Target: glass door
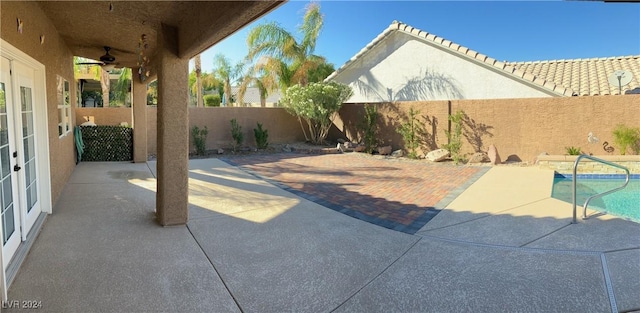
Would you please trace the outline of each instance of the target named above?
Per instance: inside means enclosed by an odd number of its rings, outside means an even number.
[[[0,163],[0,207],[2,223],[2,230],[3,270],[7,266],[11,258],[15,252],[21,241],[20,216],[19,206],[15,202],[17,195],[15,186],[17,186],[17,176],[13,170],[13,166],[16,165],[16,158],[12,155],[15,150],[14,145],[14,133],[12,109],[12,86],[9,72],[10,66],[9,60],[2,58],[2,63],[0,67]]]
[[[14,89],[17,94],[16,101],[19,102],[13,113],[16,145],[15,164],[13,170],[18,173],[18,184],[17,188],[20,196],[20,211],[21,213],[22,239],[26,241],[26,236],[35,222],[41,212],[39,198],[37,159],[37,139],[35,135],[34,96],[34,71],[31,69],[19,63],[13,63],[13,67],[17,88]]]

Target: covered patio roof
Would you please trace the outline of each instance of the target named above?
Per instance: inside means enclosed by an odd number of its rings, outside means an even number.
[[[71,50],[74,55],[97,60],[105,53],[103,46],[108,46],[112,48],[110,52],[116,59],[118,66],[136,68],[138,60],[138,46],[141,35],[145,35],[147,43],[146,55],[150,57],[153,65],[158,44],[157,39],[161,25],[168,25],[178,30],[178,58],[191,58],[235,32],[252,21],[279,6],[285,1],[38,1],[40,6]]]

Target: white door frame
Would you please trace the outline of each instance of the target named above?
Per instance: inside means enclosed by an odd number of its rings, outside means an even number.
[[[7,42],[0,38],[0,55],[14,62],[17,62],[34,70],[33,99],[35,124],[34,129],[36,137],[35,145],[38,147],[37,152],[37,161],[36,168],[39,178],[38,193],[40,197],[41,205],[41,211],[47,213],[52,213],[51,185],[49,155],[48,126],[46,84],[46,74],[44,65]],[[7,290],[6,273],[3,267],[0,275],[1,279],[0,288],[0,297],[2,301],[7,301]],[[2,249],[0,249],[0,264],[3,264],[3,260]],[[22,241],[26,240],[27,233],[23,232]],[[12,84],[18,83],[12,75]]]

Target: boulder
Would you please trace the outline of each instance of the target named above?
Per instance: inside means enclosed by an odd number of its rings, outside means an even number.
[[[390,146],[384,146],[382,147],[378,147],[377,150],[380,155],[387,155],[391,154],[392,150],[392,147]]]
[[[468,163],[472,164],[475,163],[485,163],[490,162],[490,160],[487,153],[483,152],[477,152],[472,155],[469,160]]]
[[[426,158],[427,159],[433,162],[438,162],[442,161],[446,159],[450,156],[450,152],[448,150],[444,149],[436,149],[427,153]]]
[[[223,154],[224,152],[224,150],[220,148],[218,149],[217,150],[217,154]]]
[[[285,145],[282,149],[283,152],[292,152],[292,148],[287,144],[285,144]]]
[[[396,157],[403,157],[404,155],[404,151],[400,149],[401,150],[396,150],[391,153],[391,156]]]
[[[487,153],[491,163],[492,164],[494,165],[501,164],[501,160],[496,147],[494,145],[490,145]]]

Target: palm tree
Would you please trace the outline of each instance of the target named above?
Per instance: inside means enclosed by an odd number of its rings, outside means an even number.
[[[123,68],[116,84],[114,87],[114,100],[121,103],[126,106],[127,104],[127,97],[131,89],[132,73],[131,68]]]
[[[227,103],[232,103],[232,93],[231,84],[241,75],[244,66],[242,62],[239,63],[234,66],[228,58],[221,54],[217,54],[214,58],[214,74],[215,78],[219,80],[223,84],[223,89],[224,99],[226,99]]]
[[[257,57],[262,57],[262,61],[257,63],[258,70],[264,70],[277,81],[282,91],[295,84],[306,85],[309,81],[309,72],[326,62],[325,58],[314,54],[317,39],[323,24],[323,17],[320,13],[320,6],[316,3],[312,3],[307,6],[302,25],[297,29],[302,35],[302,39],[298,41],[293,34],[284,29],[277,23],[273,22],[257,26],[250,31],[247,40],[249,51],[248,59],[252,60]]]
[[[199,54],[195,56],[195,63],[196,85],[196,94],[197,100],[196,107],[204,107],[202,91],[201,71],[201,59],[200,54]]]
[[[275,76],[270,74],[269,69],[259,64],[257,64],[249,68],[241,80],[241,84],[237,95],[238,99],[243,99],[248,87],[255,87],[259,89],[261,107],[266,107],[266,99],[270,91],[274,90],[279,86]]]

